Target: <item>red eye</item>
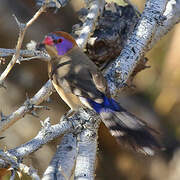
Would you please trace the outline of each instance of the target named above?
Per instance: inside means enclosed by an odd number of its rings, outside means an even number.
[[[57,43],[61,43],[62,41],[61,37],[60,39],[57,40]]]

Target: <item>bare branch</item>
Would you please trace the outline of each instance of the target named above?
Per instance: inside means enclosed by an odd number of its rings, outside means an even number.
[[[159,40],[170,31],[173,27],[173,26],[179,22],[180,22],[180,0],[169,0],[167,4],[166,8],[163,14],[163,17],[166,19],[162,22],[162,26],[160,23],[160,25],[157,29],[154,35],[152,40],[149,44],[147,50],[150,50],[157,41]]]
[[[46,2],[47,4],[48,0],[46,0],[44,4],[35,14],[26,24],[23,24],[18,21],[16,17],[15,18],[16,21],[19,27],[19,35],[16,47],[16,51],[7,67],[3,73],[1,74],[0,79],[0,84],[3,84],[3,82],[7,76],[10,71],[11,70],[18,59],[20,55],[20,51],[24,37],[25,34],[27,30],[32,24],[42,13],[43,12],[44,12],[47,6],[46,7]]]
[[[3,118],[1,118],[0,125],[0,132],[2,132],[17,121],[19,119],[23,117],[24,117],[25,114],[32,111],[34,107],[33,106],[41,103],[51,95],[53,87],[51,81],[49,80],[32,98],[25,101],[23,105],[10,115],[6,117],[7,116],[3,116]]]
[[[85,179],[88,180],[94,179],[95,164],[96,159],[97,145],[97,136],[98,138],[97,132],[98,128],[96,129],[93,130],[95,131],[90,131],[87,129],[81,132],[78,137],[78,155],[76,160],[75,175],[74,179],[81,179],[81,178],[85,180]]]
[[[78,38],[76,40],[77,43],[80,48],[84,49],[86,45],[89,38],[93,32],[94,32],[97,20],[99,16],[103,11],[104,6],[105,4],[104,0],[88,0],[88,2],[89,10],[87,15],[83,23],[83,25],[79,31],[75,31],[75,34],[78,34]]]
[[[78,154],[76,162],[75,175],[75,180],[80,179],[86,180],[90,180],[94,179],[94,174],[95,176],[94,170],[95,172],[95,166],[97,146],[97,139],[90,140],[86,140],[82,139],[84,140],[78,142]],[[85,137],[87,136],[86,134]],[[83,133],[85,133],[84,131]],[[95,137],[97,138],[97,136]]]
[[[92,111],[88,111],[88,113],[84,113],[80,116],[86,118],[87,120],[87,124],[83,130],[78,135],[78,153],[76,161],[75,172],[74,178],[75,180],[79,179],[90,180],[94,179],[95,163],[96,159],[97,145],[98,131],[99,125],[101,121],[97,115],[93,112]]]
[[[135,29],[129,38],[119,57],[115,60],[108,69],[106,73],[106,78],[112,94],[115,94],[118,88],[121,88],[127,80],[138,63],[140,59],[144,54],[149,42],[150,42],[156,30],[156,29],[161,22],[162,25],[163,13],[167,4],[167,0],[158,0],[160,1],[152,0],[147,0],[144,11],[143,12],[139,22],[137,25]]]
[[[53,8],[60,8],[66,6],[66,5],[68,2],[68,0],[51,0],[48,4],[47,6]],[[37,5],[40,6],[42,6],[45,0],[35,0],[37,1]]]
[[[31,50],[20,50],[20,60],[21,62],[21,57],[23,57],[35,59],[40,59],[45,61],[49,61],[49,55],[43,51]],[[11,56],[16,53],[16,50],[14,49],[10,49],[0,48],[0,57],[4,57]]]
[[[76,136],[72,135],[74,134],[69,133],[69,134],[64,135],[63,139],[62,139],[58,148],[57,149],[56,153],[50,163],[44,174],[42,179],[45,180],[57,178],[56,179],[66,180],[70,179],[71,176],[74,168],[77,155],[77,143]]]
[[[28,142],[8,151],[10,153],[16,157],[17,158],[21,158],[28,155],[33,152],[37,150],[43,145],[55,138],[68,132],[73,132],[75,126],[76,128],[79,124],[76,126],[75,123],[73,124],[71,120],[69,120],[61,121],[59,124],[53,125],[50,124],[50,119],[48,118],[44,121],[42,129],[39,132],[36,137],[35,137],[31,140]],[[75,114],[73,119],[75,121],[74,122],[78,122],[74,119],[78,117]]]
[[[50,123],[50,119],[48,118],[43,122],[42,123],[42,128],[37,135],[37,136],[28,142],[8,151],[8,153],[9,153],[14,156],[18,159],[20,159],[39,149],[40,147],[50,141],[59,136],[69,132],[70,133],[75,132],[77,133],[86,131],[88,129],[93,132],[97,132],[97,131],[100,121],[97,115],[94,111],[89,110],[79,109],[80,110],[67,119],[66,117],[57,124],[55,125],[51,125]],[[86,132],[87,137],[91,138],[97,138],[96,133],[88,134]],[[62,147],[60,148],[63,148],[63,144]]]
[[[17,159],[17,158],[7,151],[8,152],[5,152],[1,150],[0,153],[1,158],[2,158],[9,164],[10,164],[11,167],[10,168],[12,172],[11,179],[14,179],[15,175],[15,172],[19,173],[19,171],[21,171],[27,174],[33,178],[35,180],[40,180],[39,175],[38,177],[37,172],[34,168],[26,166],[27,165],[18,162]]]
[[[4,152],[3,150],[0,150],[0,157],[10,164],[12,168],[14,168],[18,169],[17,166],[18,166],[17,159],[17,158],[8,152]]]

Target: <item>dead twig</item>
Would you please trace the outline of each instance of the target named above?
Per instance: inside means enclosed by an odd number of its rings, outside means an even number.
[[[13,67],[14,65],[17,61],[20,55],[20,51],[24,37],[25,34],[27,30],[40,15],[45,11],[47,6],[48,0],[46,0],[44,4],[42,6],[35,14],[26,24],[20,23],[15,15],[14,16],[15,19],[18,25],[19,29],[19,35],[16,47],[16,51],[12,58],[10,62],[3,73],[1,74],[0,79],[0,87],[3,86],[3,83],[8,74]]]

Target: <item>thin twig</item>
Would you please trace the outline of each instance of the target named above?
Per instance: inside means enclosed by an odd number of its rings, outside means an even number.
[[[31,58],[36,59],[40,59],[45,61],[49,61],[50,57],[49,56],[46,52],[42,51],[34,50],[20,50],[20,57]],[[0,57],[4,57],[11,56],[16,53],[16,50],[14,49],[10,49],[0,48]],[[21,62],[21,59],[20,60]],[[4,62],[5,64],[5,61]]]
[[[1,117],[0,124],[0,132],[2,132],[13,124],[18,120],[23,117],[24,117],[24,115],[33,110],[35,105],[37,105],[41,103],[51,95],[53,87],[51,81],[49,81],[51,80],[47,81],[45,85],[30,99],[26,100],[23,105],[14,112],[8,116],[4,116],[4,114],[2,119]]]
[[[0,79],[0,84],[3,84],[3,82],[7,76],[10,71],[11,70],[18,59],[20,55],[20,51],[24,37],[25,34],[27,30],[32,24],[42,13],[43,12],[44,12],[47,6],[47,3],[44,3],[44,4],[35,14],[32,18],[33,19],[31,19],[25,24],[20,23],[15,16],[14,16],[17,23],[19,27],[19,35],[16,47],[16,51],[12,58],[10,62],[3,73],[1,74]],[[44,1],[47,2],[48,2],[48,0]]]
[[[40,180],[40,178],[37,173],[37,172],[33,167],[29,167],[26,165],[22,163],[19,163],[19,167],[20,171],[24,172],[25,173],[30,176],[33,180]]]
[[[76,127],[75,122],[76,122],[75,120],[72,124],[71,118],[70,121],[65,120],[55,125],[51,125],[50,123],[50,119],[48,118],[42,123],[43,127],[33,139],[29,141],[24,144],[20,145],[20,146],[10,150],[7,151],[18,158],[21,158],[28,155],[33,152],[37,150],[43,145],[57,137],[64,134],[68,132],[73,132],[75,127],[77,128],[78,124]],[[78,117],[75,114],[72,118],[73,120]]]

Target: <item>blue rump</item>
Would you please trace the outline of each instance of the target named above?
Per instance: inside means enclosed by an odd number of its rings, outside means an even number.
[[[101,103],[97,103],[94,101],[90,99],[88,99],[88,101],[96,112],[99,113],[102,111],[121,111],[122,109],[118,103],[113,99],[111,98],[107,98],[103,93],[102,97],[104,101]]]

